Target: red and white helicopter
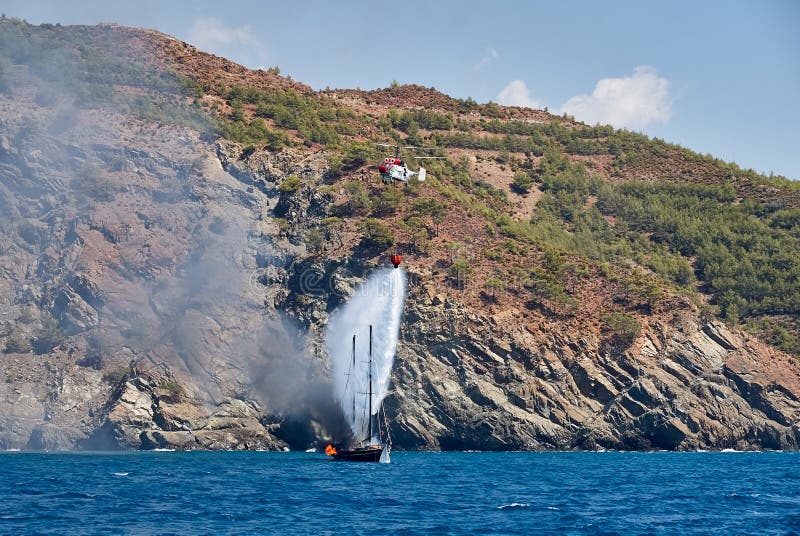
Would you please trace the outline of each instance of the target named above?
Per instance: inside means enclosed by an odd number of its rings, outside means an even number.
[[[411,171],[400,157],[400,149],[421,150],[433,150],[436,148],[405,146],[378,143],[377,146],[395,148],[394,156],[386,157],[378,167],[384,183],[390,183],[393,181],[399,181],[407,184],[412,177],[417,176],[417,180],[421,182],[425,181],[427,172],[424,167],[420,167],[418,172]],[[424,156],[413,156],[414,159],[440,159],[444,157]]]

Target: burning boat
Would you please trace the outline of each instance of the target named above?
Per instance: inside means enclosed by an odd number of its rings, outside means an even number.
[[[391,445],[387,421],[381,407],[377,413],[382,415],[383,419],[377,419],[377,426],[373,427],[373,421],[377,415],[373,416],[373,379],[372,324],[369,328],[369,357],[367,370],[368,388],[367,393],[356,393],[353,388],[352,399],[353,415],[355,415],[356,401],[356,394],[366,395],[367,425],[366,434],[362,439],[355,438],[353,445],[348,448],[337,448],[330,444],[325,448],[325,454],[337,461],[372,462],[377,462],[381,461],[388,462]],[[352,345],[352,360],[348,377],[348,381],[356,369],[356,336],[353,334]]]

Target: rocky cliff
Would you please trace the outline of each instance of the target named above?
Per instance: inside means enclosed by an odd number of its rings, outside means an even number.
[[[779,354],[740,332],[731,332],[721,323],[701,321],[692,313],[681,313],[666,321],[653,321],[629,348],[622,350],[603,342],[595,333],[565,329],[557,324],[520,327],[521,311],[510,310],[486,317],[423,289],[417,290],[408,311],[395,376],[395,394],[389,403],[397,416],[395,435],[402,444],[413,448],[474,449],[621,449],[796,448],[798,443],[798,367],[795,360]]]
[[[370,213],[408,239],[397,240],[407,260],[410,284],[387,408],[396,449],[622,449],[797,448],[800,441],[800,367],[797,360],[709,314],[701,298],[665,287],[656,294],[616,276],[595,262],[509,241],[483,218],[488,209],[458,194],[458,175],[402,190],[399,210],[366,162],[353,157],[337,162],[338,148],[293,137],[286,148],[230,141],[201,127],[207,111],[192,108],[193,117],[125,111],[108,101],[87,105],[69,91],[52,96],[44,82],[19,71],[17,81],[0,90],[0,349],[0,449],[305,449],[337,437],[343,427],[328,384],[328,365],[320,336],[328,318],[375,266],[385,262],[385,251],[367,242],[359,193],[386,203]],[[224,71],[229,84],[248,80],[257,88],[311,91],[268,73],[254,73],[207,56],[159,34],[134,31],[137,50],[148,49],[159,65],[182,57],[179,68],[212,77],[215,69]],[[416,97],[447,110],[457,106],[436,92],[405,89],[399,92],[340,93],[334,117],[356,118],[352,130],[378,120],[370,106],[397,106]],[[460,166],[510,195],[508,220],[521,218],[536,206],[536,192],[524,197],[510,187],[512,173],[492,155],[467,153]],[[561,295],[529,283],[480,286],[474,281],[497,269],[501,245],[549,284],[558,279]],[[420,199],[433,199],[447,207],[441,217],[400,214]],[[613,329],[603,311],[620,311],[637,329]],[[452,261],[467,258],[475,266],[472,278],[462,279]],[[528,122],[558,120],[543,112],[529,113]],[[429,229],[422,238],[414,234],[415,226]],[[97,34],[127,32],[105,27]],[[215,103],[212,90],[201,98]]]

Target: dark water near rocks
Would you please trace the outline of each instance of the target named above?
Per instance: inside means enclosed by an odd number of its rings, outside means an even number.
[[[110,454],[0,454],[0,533],[5,534],[365,534],[797,534],[800,530],[800,453],[393,453],[391,465],[330,462],[321,454],[291,453],[151,452]]]

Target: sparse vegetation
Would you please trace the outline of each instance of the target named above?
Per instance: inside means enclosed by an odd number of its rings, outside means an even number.
[[[376,216],[387,216],[395,213],[398,209],[403,199],[403,195],[401,190],[394,188],[388,188],[383,190],[373,204],[373,211]]]
[[[159,385],[159,388],[162,392],[161,397],[166,400],[172,402],[178,402],[185,395],[185,391],[182,385],[173,379],[167,379]]]
[[[775,319],[767,317],[762,317],[751,321],[745,325],[745,329],[785,352],[796,355],[800,355],[800,340],[789,328],[791,322],[784,318],[780,319]]]
[[[313,253],[318,253],[322,250],[324,239],[322,233],[318,229],[312,228],[306,233],[305,238],[305,243],[308,250]]]
[[[301,187],[302,183],[301,179],[295,175],[290,175],[285,179],[284,179],[278,187],[279,191],[284,194],[290,194],[296,192]]]
[[[505,282],[501,279],[497,277],[488,277],[484,283],[484,288],[491,298],[496,298],[498,292],[505,290],[506,286]]]
[[[132,371],[130,367],[122,367],[106,372],[103,376],[103,380],[109,384],[116,385],[128,380],[131,377]]]
[[[357,142],[353,142],[346,147],[342,161],[344,170],[351,170],[369,164],[373,163],[378,159],[378,154],[374,146],[366,143]]]
[[[41,354],[49,352],[56,347],[62,344],[66,338],[57,320],[48,314],[41,317],[41,327],[37,330],[35,334],[33,347],[37,353]]]
[[[455,285],[460,287],[465,285],[469,277],[473,273],[473,269],[471,265],[466,259],[460,258],[456,258],[450,265],[448,269],[451,277]]]
[[[603,316],[603,321],[610,334],[611,343],[622,348],[628,347],[638,336],[641,330],[641,327],[637,319],[629,315],[622,313],[611,313]]]
[[[394,244],[394,236],[390,228],[379,220],[372,218],[366,218],[361,224],[361,229],[363,233],[362,245],[368,248],[372,248],[384,250]]]
[[[363,184],[358,181],[349,181],[344,184],[344,189],[347,196],[346,206],[350,214],[352,214],[369,208],[370,204],[369,196]]]
[[[530,189],[535,182],[529,173],[517,172],[519,173],[515,173],[512,185],[514,189],[518,192],[523,194],[528,193]]]
[[[269,150],[277,151],[285,147],[291,146],[292,142],[284,132],[267,127],[263,120],[259,118],[255,118],[249,121],[245,119],[238,120],[220,120],[218,128],[218,133],[224,137],[243,144],[253,144],[260,145]]]
[[[411,208],[412,214],[425,217],[425,216],[430,217],[433,227],[433,232],[436,237],[439,233],[439,227],[448,213],[448,208],[446,204],[434,199],[425,198],[414,201]]]
[[[98,31],[63,31],[59,27],[50,25],[32,26],[21,20],[5,17],[0,25],[0,91],[8,92],[13,88],[34,84],[39,80],[49,83],[56,82],[68,91],[59,90],[56,94],[46,91],[37,93],[38,102],[49,107],[66,94],[80,107],[104,107],[146,119],[187,125],[206,131],[211,124],[195,104],[184,102],[184,97],[200,90],[196,82],[167,68],[156,68],[142,60],[140,56],[130,57],[120,54],[120,31],[110,26]],[[120,91],[122,87],[135,88],[135,91]]]

